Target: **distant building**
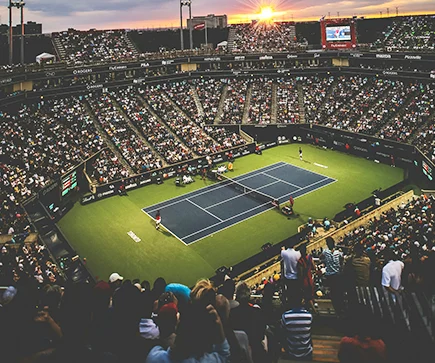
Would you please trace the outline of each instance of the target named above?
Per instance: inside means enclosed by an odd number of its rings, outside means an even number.
[[[223,29],[228,27],[228,20],[227,15],[218,15],[210,14],[206,16],[201,16],[193,17],[192,20],[192,28],[199,24],[203,24],[206,23],[207,28],[219,28]],[[189,29],[190,25],[190,19],[187,19],[187,26]]]
[[[28,22],[24,24],[25,32],[26,35],[35,35],[42,34],[42,24],[31,21],[28,21]],[[8,34],[9,30],[9,26],[6,24],[0,24],[0,34]],[[17,25],[13,27],[13,34],[16,35],[21,35],[21,26],[22,25],[18,24]]]

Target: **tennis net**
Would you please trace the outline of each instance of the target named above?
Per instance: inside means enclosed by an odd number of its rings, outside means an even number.
[[[264,203],[272,203],[275,199],[275,198],[271,196],[248,187],[230,178],[225,176],[226,175],[219,174],[219,176],[222,180],[222,184],[224,185],[232,188],[244,195],[251,198]]]

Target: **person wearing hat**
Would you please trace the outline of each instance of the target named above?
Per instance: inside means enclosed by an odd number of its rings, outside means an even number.
[[[124,278],[118,273],[114,272],[116,273],[112,273],[109,277],[109,282],[112,293],[116,291],[122,284],[122,282]]]

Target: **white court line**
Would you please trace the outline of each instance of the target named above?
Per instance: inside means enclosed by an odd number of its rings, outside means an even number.
[[[161,224],[168,232],[181,242],[186,246],[188,246],[188,244],[186,244],[183,240],[170,230],[162,224]],[[143,209],[142,208],[142,212],[143,212],[153,220],[155,220],[156,219],[149,214]]]
[[[222,222],[223,222],[223,220],[207,210],[197,204],[193,202],[189,199],[186,199],[186,201],[187,201],[196,207],[208,214],[216,219],[217,219]]]
[[[272,207],[260,213],[258,213],[250,217],[243,219],[240,221],[229,225],[216,231],[210,233],[196,240],[189,243],[188,245],[195,243],[215,233],[217,233],[229,228],[242,222],[246,221],[263,213],[271,210],[276,208]],[[304,188],[300,189],[301,190],[310,187],[328,179],[334,180],[334,181],[323,186],[315,189],[309,192],[313,192],[319,190],[338,181],[327,177],[323,179]],[[251,211],[259,208],[259,207],[267,205],[269,203],[266,203],[259,206],[246,211],[242,213],[236,215],[224,221],[223,223],[230,220],[247,213]],[[217,223],[201,230],[186,236],[181,237],[183,238],[187,238],[211,228],[222,223]],[[293,193],[289,193],[284,195],[277,198],[278,200],[282,198],[287,197]],[[308,193],[306,193],[294,198],[294,200],[307,194]]]
[[[271,204],[271,202],[267,202],[269,203],[265,203],[258,206],[245,211],[227,219],[224,221],[214,224],[202,229],[183,237],[181,238],[187,238],[196,234],[204,231],[220,224],[228,221],[235,218],[254,210],[269,204]],[[276,207],[271,207],[271,209],[275,208]],[[243,220],[248,220],[246,219],[245,219]]]
[[[314,163],[314,165],[319,167],[327,169],[329,167],[321,164],[315,163]]]
[[[243,193],[233,197],[229,198],[225,200],[212,205],[204,209],[214,208],[212,207],[214,207],[225,203],[231,200],[233,200],[239,198],[243,196],[245,196],[250,193],[249,192],[247,193]],[[252,190],[257,191],[263,188],[279,183],[280,182],[276,181],[275,182],[265,185],[260,188]],[[271,198],[272,200],[276,198],[263,193],[261,193]]]
[[[205,190],[192,196],[178,200],[174,202],[166,204],[162,203],[158,203],[154,205],[144,208],[147,209],[155,206],[164,204],[163,206],[151,210],[148,212],[152,213],[158,210],[161,210],[165,208],[185,201],[189,198],[194,198],[201,195],[220,189],[226,187],[230,182],[226,180],[225,181],[218,183],[214,184],[214,186],[218,186],[216,188],[209,190]],[[237,182],[240,182],[241,180],[245,180],[259,175],[262,172],[250,175],[243,178],[242,178],[237,177],[233,179]],[[270,169],[268,170],[274,170],[283,166],[285,165],[280,165]],[[245,174],[244,174],[240,176],[247,175]],[[187,195],[192,193],[188,193]]]
[[[264,172],[260,173],[262,174],[269,177],[279,181],[283,183],[287,184],[291,186],[299,188],[299,189],[302,188],[302,187],[292,183],[286,181],[281,179],[268,174]]]
[[[309,185],[298,190],[294,192],[290,193],[288,193],[280,197],[279,198],[287,197],[295,193],[308,188],[325,181],[329,179],[334,180],[334,181],[325,185],[326,186],[327,186],[336,182],[337,180],[327,177],[325,177],[325,178]],[[322,189],[320,188],[316,188],[315,190]],[[324,187],[323,185],[322,188]]]

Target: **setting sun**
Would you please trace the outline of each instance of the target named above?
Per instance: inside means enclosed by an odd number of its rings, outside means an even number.
[[[267,7],[262,7],[260,10],[260,15],[259,13],[260,19],[260,20],[267,21],[271,20],[274,14],[273,8],[269,6]]]

